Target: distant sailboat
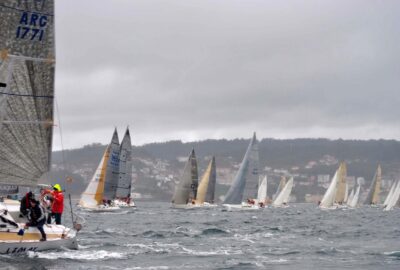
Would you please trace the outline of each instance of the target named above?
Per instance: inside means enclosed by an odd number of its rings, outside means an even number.
[[[293,177],[291,177],[282,190],[273,202],[272,205],[275,207],[286,207],[289,201],[290,196],[293,186]]]
[[[176,186],[172,201],[173,207],[178,208],[190,208],[195,206],[195,202],[197,194],[198,182],[198,175],[197,162],[195,154],[194,149],[193,149],[190,154],[184,168],[182,176],[179,182]]]
[[[381,178],[381,167],[379,164],[378,167],[376,171],[373,179],[370,186],[369,191],[366,198],[364,202],[365,205],[373,205],[375,206],[379,204],[380,202],[380,198]]]
[[[388,203],[391,197],[392,197],[396,187],[397,183],[398,182],[393,182],[393,183],[387,196],[384,202],[383,206],[384,206],[385,208]]]
[[[357,207],[359,200],[360,191],[361,187],[359,184],[356,190],[356,191],[353,196],[349,197],[349,199],[347,203],[348,206],[352,208],[353,208]]]
[[[113,203],[115,206],[124,207],[135,207],[135,204],[131,197],[132,181],[132,150],[131,139],[130,135],[129,128],[127,128],[124,136],[120,146],[119,157],[119,168],[118,175],[119,177],[117,186],[116,193]]]
[[[117,131],[115,130],[110,144],[106,148],[102,158],[93,176],[86,189],[83,193],[79,202],[79,206],[83,209],[94,211],[114,211],[120,209],[120,208],[112,203],[115,197],[117,186],[119,163],[119,147]]]
[[[264,176],[260,182],[258,190],[257,201],[258,206],[263,207],[265,207],[267,203],[267,176]]]
[[[286,180],[285,176],[281,176],[281,179],[277,189],[275,193],[272,198],[274,201],[276,198],[280,193],[286,184]]]
[[[400,194],[400,181],[398,181],[394,190],[393,193],[388,200],[388,201],[384,208],[384,211],[389,211],[393,209],[397,204],[399,200]]]
[[[202,178],[198,187],[196,199],[196,205],[205,206],[215,206],[214,201],[215,192],[216,178],[216,170],[215,157],[212,157],[212,158]]]
[[[341,178],[344,174],[343,170],[345,170],[345,166],[344,162],[342,162],[339,167],[336,171],[334,177],[333,177],[331,182],[320,203],[319,207],[322,209],[336,209],[338,205],[335,205],[335,201],[338,187],[338,184]]]
[[[258,145],[255,132],[254,133],[241,164],[239,169],[233,182],[225,197],[223,205],[231,209],[234,208],[258,208],[254,200],[256,198],[258,191]],[[254,201],[253,205],[247,202],[243,202],[243,198],[250,201],[252,200]]]

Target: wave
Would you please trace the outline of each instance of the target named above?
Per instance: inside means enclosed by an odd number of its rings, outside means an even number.
[[[206,235],[204,236],[211,235],[215,235],[222,234],[224,235],[229,234],[229,231],[227,231],[217,228],[207,228],[209,229],[204,229],[201,233],[201,235]]]
[[[384,252],[383,254],[387,256],[393,257],[397,257],[400,258],[400,251],[393,251],[389,252]]]
[[[123,259],[127,258],[125,253],[117,252],[113,252],[105,250],[92,250],[88,251],[82,250],[67,250],[69,251],[51,252],[28,252],[28,258],[39,258],[51,260],[66,259],[76,260],[89,261],[101,260],[116,259]]]

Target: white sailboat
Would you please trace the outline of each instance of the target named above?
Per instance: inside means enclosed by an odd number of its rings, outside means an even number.
[[[319,206],[322,209],[335,209],[339,207],[335,204],[335,202],[337,192],[337,188],[339,180],[342,176],[343,175],[343,171],[344,163],[342,162],[339,167],[336,171],[334,177],[333,177],[331,182],[320,203]]]
[[[351,191],[349,196],[348,197],[347,202],[348,206],[350,202],[352,202],[353,199],[355,194],[353,193],[355,192],[354,189],[354,187]]]
[[[247,149],[244,157],[234,180],[224,199],[223,206],[230,210],[238,209],[251,210],[255,210],[260,208],[255,202],[258,191],[258,180],[259,182],[258,167],[259,159],[257,138],[256,137],[256,133],[254,133],[252,138]],[[244,198],[247,201],[243,201]]]
[[[285,176],[281,176],[281,178],[277,189],[275,193],[272,197],[272,200],[275,200],[278,195],[279,195],[283,188],[286,184],[286,178]]]
[[[273,202],[272,205],[275,207],[288,207],[288,204],[290,196],[293,186],[293,177],[291,177],[282,190]]]
[[[54,34],[54,1],[18,0],[4,0],[0,6],[0,138],[0,184],[35,187],[39,179],[44,177],[50,168],[52,137],[53,130],[55,51]],[[40,241],[41,235],[36,227],[30,227],[24,230],[25,223],[17,223],[8,211],[7,204],[1,203],[0,208],[0,254],[17,254],[29,251],[35,251],[64,248],[77,248],[76,231],[61,225],[50,224],[43,227],[47,237],[47,241]]]
[[[130,134],[128,127],[121,143],[119,154],[119,169],[118,173],[119,177],[115,197],[111,204],[122,208],[131,207],[129,208],[136,207],[134,202],[131,197],[132,181],[132,148]]]
[[[352,208],[358,207],[357,206],[359,202],[359,198],[361,186],[359,184],[353,196],[349,197],[349,200],[347,201],[347,205]]]
[[[384,211],[389,211],[393,209],[397,204],[399,200],[400,194],[400,181],[398,181],[394,190],[393,193],[388,200],[388,201],[385,207],[384,206]]]
[[[256,202],[259,207],[265,207],[267,203],[267,176],[264,176],[260,182],[258,190],[257,200]]]
[[[179,182],[175,187],[175,191],[172,200],[172,207],[174,208],[187,209],[196,207],[196,200],[198,185],[198,175],[197,162],[195,154],[194,149],[192,149],[184,168],[182,176]]]
[[[120,207],[113,204],[117,188],[117,184],[119,168],[119,146],[117,130],[115,128],[110,144],[107,146],[102,158],[93,176],[86,189],[82,194],[78,206],[82,209],[90,211],[115,211],[120,209]]]
[[[391,187],[389,192],[384,202],[383,206],[386,207],[386,206],[393,195],[395,189],[397,184],[397,182],[394,182]]]
[[[213,207],[217,206],[214,202],[215,193],[216,177],[216,170],[215,157],[212,157],[206,170],[203,175],[197,190],[197,194],[195,202],[196,206],[203,207]]]

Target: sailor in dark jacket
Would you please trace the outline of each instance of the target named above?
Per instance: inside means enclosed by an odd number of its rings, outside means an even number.
[[[39,203],[39,202],[34,199],[33,198],[30,202],[31,208],[30,207],[29,221],[26,225],[26,227],[37,227],[37,228],[40,232],[42,236],[43,237],[39,240],[42,241],[46,241],[46,235],[44,231],[43,226],[44,225],[46,220],[45,216],[45,212],[43,208]]]
[[[20,217],[27,216],[28,216],[29,211],[28,211],[30,208],[31,207],[30,202],[31,199],[34,199],[34,194],[31,192],[27,192],[24,197],[21,199],[20,204]]]

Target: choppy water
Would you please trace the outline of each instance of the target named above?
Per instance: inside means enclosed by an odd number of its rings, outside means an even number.
[[[80,249],[30,253],[20,257],[0,256],[0,268],[7,269],[165,269],[352,269],[400,269],[400,210],[385,212],[379,209],[364,208],[355,210],[344,210],[322,211],[310,204],[298,204],[286,209],[277,209],[269,208],[258,211],[224,212],[221,208],[184,210],[171,209],[167,203],[158,203],[138,202],[138,209],[132,212],[126,211],[119,213],[85,213],[86,225],[79,235]]]

